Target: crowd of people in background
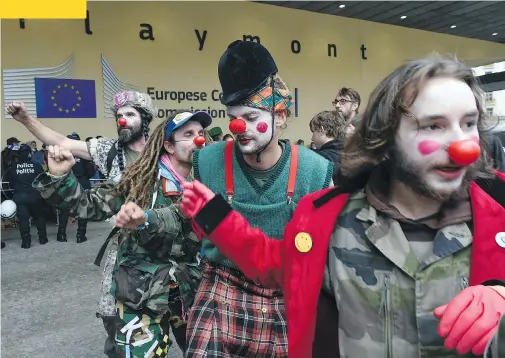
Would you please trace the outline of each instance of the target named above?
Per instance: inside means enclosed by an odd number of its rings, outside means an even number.
[[[33,222],[37,228],[39,244],[47,244],[46,222],[53,222],[58,225],[57,242],[67,242],[66,230],[68,222],[72,222],[76,219],[71,218],[68,210],[57,210],[46,203],[41,197],[38,191],[33,188],[32,184],[37,175],[47,170],[47,159],[48,151],[44,143],[39,150],[36,140],[23,143],[14,136],[6,140],[6,146],[2,151],[1,172],[2,184],[1,203],[10,200],[14,202],[17,216],[21,240],[21,247],[27,249],[31,247],[31,240],[30,227]],[[105,177],[91,161],[77,158],[76,164],[73,168],[74,175],[78,178],[81,185],[85,188],[90,188],[92,184],[103,181]],[[78,225],[76,243],[86,242],[86,230],[87,224],[86,220],[77,219]],[[66,137],[75,140],[80,140],[79,135],[74,132]],[[6,213],[3,218],[10,217]],[[6,244],[2,242],[2,249]],[[85,139],[89,141],[92,137]]]
[[[354,133],[355,129],[361,118],[359,111],[361,103],[361,98],[358,92],[351,88],[343,87],[338,92],[332,104],[335,107],[331,110],[325,110],[315,115],[309,123],[309,128],[312,133],[311,143],[309,147],[325,158],[329,160],[335,164],[335,173],[338,173],[340,158],[340,154],[344,148],[345,139]],[[498,171],[505,172],[505,131],[493,132],[490,127],[488,137],[488,151],[494,167]],[[300,139],[296,144],[304,146],[304,141]]]

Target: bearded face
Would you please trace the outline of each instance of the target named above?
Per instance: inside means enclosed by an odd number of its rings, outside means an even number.
[[[272,124],[272,114],[269,112],[245,106],[231,106],[226,108],[230,119],[243,119],[246,123],[246,132],[236,136],[236,141],[241,152],[246,155],[255,154],[259,152],[268,145],[276,129]]]
[[[127,106],[119,109],[116,114],[116,121],[123,117],[126,121],[126,125],[124,127],[117,125],[117,129],[118,137],[119,141],[126,144],[135,142],[142,137],[142,120],[140,112],[133,107]]]
[[[358,104],[347,96],[338,96],[333,102],[336,110],[341,114],[346,121],[349,121],[355,114],[358,107]]]
[[[441,201],[445,201],[458,195],[467,188],[467,184],[473,179],[476,170],[473,166],[467,167],[457,165],[451,161],[446,148],[453,141],[466,139],[479,140],[478,124],[479,114],[475,98],[469,86],[458,80],[450,78],[435,78],[428,81],[420,91],[410,109],[411,115],[404,115],[401,119],[395,140],[396,147],[389,153],[394,172],[395,179],[401,181],[421,195]]]

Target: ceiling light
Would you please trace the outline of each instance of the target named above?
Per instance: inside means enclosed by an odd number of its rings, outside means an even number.
[[[495,33],[492,34],[492,36],[495,36],[499,34],[495,32]]]
[[[344,8],[347,6],[343,4],[342,4],[338,6],[340,7],[338,8]]]
[[[405,16],[401,16],[401,19],[406,19],[408,17],[404,15]]]
[[[457,27],[455,26],[457,25],[453,25],[449,28],[453,28],[452,29]]]

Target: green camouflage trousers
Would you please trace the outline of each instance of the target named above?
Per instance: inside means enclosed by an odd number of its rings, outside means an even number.
[[[135,358],[137,355],[132,356],[133,352],[137,353],[137,349],[133,349],[132,339],[142,341],[143,327],[145,327],[157,333],[164,333],[161,336],[162,347],[167,343],[169,348],[172,342],[167,338],[170,328],[180,349],[185,353],[186,347],[186,336],[187,322],[183,311],[182,300],[175,297],[170,297],[169,306],[169,311],[163,315],[156,316],[145,312],[138,311],[123,305],[122,303],[116,303],[116,316],[99,316],[101,317],[108,336],[105,343],[104,352],[109,358]],[[130,343],[129,348],[130,356],[127,355],[126,343],[127,341],[127,333],[130,327],[126,327],[131,320],[137,321],[137,324],[146,322],[144,326],[134,329],[130,337]],[[144,354],[138,357],[166,357],[166,348],[161,349],[165,350],[165,355],[152,355],[148,346]],[[174,290],[174,295],[177,295],[178,290]],[[153,339],[151,345],[155,344]]]
[[[118,315],[118,319],[122,324],[117,326],[115,337],[115,353],[117,357],[132,358],[164,358],[168,357],[168,350],[171,343],[169,339],[169,315],[161,316],[153,316],[146,312],[133,310],[120,302],[116,302],[116,307]]]

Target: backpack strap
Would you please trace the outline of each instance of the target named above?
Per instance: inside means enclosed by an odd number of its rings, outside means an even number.
[[[117,142],[114,142],[107,155],[107,161],[106,165],[107,171],[107,176],[109,176],[112,168],[112,165],[114,160],[117,155],[117,145],[116,147]]]
[[[120,229],[118,227],[114,227],[109,234],[104,243],[103,243],[95,260],[94,263],[96,266],[100,267],[101,262],[105,253],[105,251],[111,239],[118,233]]]
[[[503,207],[505,208],[505,180],[501,179],[498,175],[495,174],[495,177],[491,179],[485,178],[480,178],[475,181],[478,186]]]

